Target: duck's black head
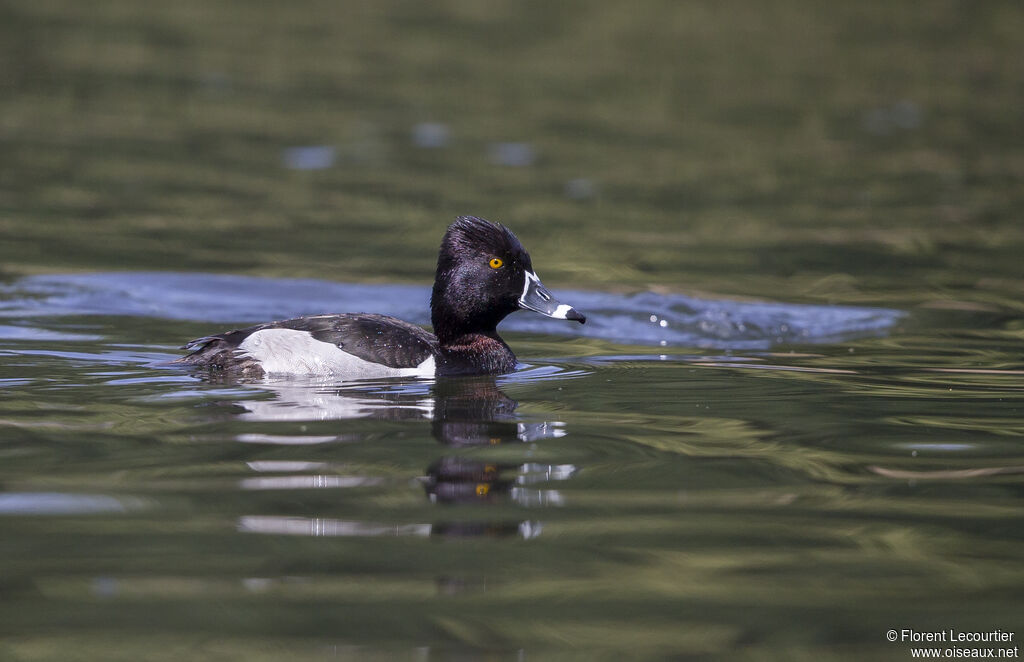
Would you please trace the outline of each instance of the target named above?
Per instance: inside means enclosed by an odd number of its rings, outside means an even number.
[[[498,323],[509,314],[520,308],[526,308],[551,317],[585,322],[585,317],[570,306],[557,302],[543,286],[533,269],[531,258],[513,233],[501,225],[471,216],[462,216],[449,226],[441,245],[431,301],[432,323],[438,339],[444,343],[469,333],[493,334]]]

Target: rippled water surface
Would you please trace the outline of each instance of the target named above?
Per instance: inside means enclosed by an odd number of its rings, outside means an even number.
[[[1021,581],[1021,407],[1024,395],[1018,332],[968,329],[954,317],[923,322],[883,310],[705,302],[689,312],[726,311],[747,327],[766,329],[760,343],[745,335],[732,347],[712,334],[710,355],[664,348],[644,330],[652,318],[677,320],[678,300],[588,294],[607,319],[579,334],[519,312],[507,335],[523,361],[520,371],[504,377],[352,383],[292,379],[245,384],[217,383],[167,365],[178,343],[245,312],[293,314],[321,303],[315,283],[187,275],[32,277],[5,286],[0,354],[5,364],[0,508],[6,561],[2,626],[9,635],[55,638],[104,651],[111,636],[126,659],[164,641],[204,654],[333,657],[475,655],[547,657],[715,652],[757,657],[771,649],[811,655],[820,647],[865,656],[883,646],[877,637],[894,623],[954,621],[961,627],[1013,626]],[[324,286],[356,309],[425,304],[425,290]],[[772,327],[781,316],[800,331],[799,320],[814,317],[825,344],[775,344]],[[641,335],[628,347],[604,340],[634,330]],[[209,305],[214,290],[231,295],[222,310]]]
[[[0,5],[0,659],[20,662],[220,660],[908,660],[911,645],[887,640],[888,630],[1009,632],[1024,638],[1024,246],[1023,41],[1021,3],[610,2],[262,3],[8,0]],[[362,382],[289,380],[231,383],[170,365],[187,340],[237,326],[309,313],[370,310],[424,324],[437,247],[447,222],[466,212],[503,221],[521,237],[547,287],[589,316],[584,327],[517,312],[501,326],[521,368],[498,378]]]

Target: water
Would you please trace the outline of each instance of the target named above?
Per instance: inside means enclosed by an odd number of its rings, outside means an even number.
[[[338,383],[292,379],[247,384],[215,383],[168,365],[176,345],[225,321],[310,311],[332,298],[345,307],[401,312],[426,305],[424,288],[178,274],[94,274],[22,278],[4,287],[2,309],[8,321],[0,349],[5,369],[2,519],[6,575],[2,627],[16,641],[76,644],[86,657],[116,655],[161,658],[151,647],[168,640],[206,655],[298,655],[307,659],[487,655],[499,658],[714,653],[812,655],[824,641],[859,656],[886,650],[878,635],[891,626],[947,621],[960,628],[1017,627],[1013,610],[1019,585],[1022,371],[999,366],[1015,360],[1017,343],[966,331],[955,344],[937,340],[951,329],[906,330],[915,324],[893,310],[687,300],[693,318],[714,312],[765,335],[697,336],[700,323],[680,331],[667,351],[650,331],[650,316],[678,321],[679,297],[585,295],[606,321],[575,332],[523,312],[513,317],[507,335],[524,364],[517,373],[496,378]],[[678,353],[678,344],[698,338],[715,348],[709,355]],[[780,318],[809,343],[775,343]],[[965,353],[984,363],[964,369]],[[813,628],[793,626],[813,615]]]
[[[694,3],[294,3],[9,1],[0,6],[0,659],[28,662],[175,660],[564,660],[568,659],[911,660],[910,643],[886,639],[888,630],[1013,632],[1019,645],[1023,594],[1024,274],[1024,147],[1020,140],[1024,11],[1018,3],[948,4]],[[367,310],[427,323],[427,292],[444,226],[460,213],[502,220],[519,235],[549,289],[588,315],[585,327],[518,312],[502,328],[523,365],[503,377],[349,383],[299,379],[244,383],[211,380],[169,364],[187,340],[232,327],[307,313]]]
[[[23,319],[38,317],[100,314],[155,317],[167,319],[249,324],[333,311],[379,312],[420,324],[429,324],[429,286],[361,285],[297,279],[274,279],[205,274],[143,273],[138,272],[39,276],[23,279],[11,286],[0,285],[0,317]],[[595,318],[583,329],[539,316],[515,315],[502,326],[508,330],[598,338],[628,344],[711,347],[722,349],[768,348],[773,343],[801,341],[819,343],[863,335],[884,333],[902,317],[901,311],[864,307],[795,305],[781,303],[705,300],[680,294],[647,292],[625,295],[597,292],[567,291],[558,295]],[[0,337],[32,335],[38,338],[45,332],[14,327],[0,328]]]

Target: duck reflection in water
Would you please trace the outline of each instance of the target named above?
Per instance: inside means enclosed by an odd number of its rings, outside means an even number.
[[[231,403],[241,409],[236,418],[249,421],[320,421],[365,418],[391,420],[430,420],[433,438],[453,450],[430,464],[421,480],[428,498],[437,505],[514,503],[525,506],[559,506],[563,500],[557,490],[535,487],[539,484],[568,479],[579,470],[575,465],[512,461],[488,461],[472,457],[472,449],[507,444],[527,444],[567,434],[561,422],[527,422],[515,413],[518,403],[498,388],[493,377],[440,378],[425,391],[422,383],[400,385],[393,389],[370,385],[364,390],[319,388],[304,382],[261,383],[256,386],[276,394],[273,400],[242,400]],[[541,522],[530,520],[495,521],[463,520],[425,524],[384,525],[370,522],[270,516],[250,516],[241,519],[239,529],[250,532],[327,536],[418,535],[448,537],[536,537],[543,529]],[[236,437],[243,442],[295,445],[360,440],[350,432],[334,435],[280,435],[249,433]],[[335,485],[339,477],[309,476],[308,487]],[[351,477],[342,486],[379,484],[381,479]],[[272,490],[275,479],[256,479],[242,482]],[[275,470],[276,464],[249,463],[254,470]],[[295,484],[295,476],[280,479],[282,487]],[[526,446],[522,454],[528,457],[533,449]]]
[[[432,422],[432,434],[439,442],[454,448],[474,447],[513,443],[526,443],[565,436],[564,425],[559,422],[528,423],[516,420],[515,411],[518,403],[501,391],[490,378],[444,380],[435,385],[437,407]],[[529,489],[526,485],[569,478],[578,471],[574,465],[552,465],[536,463],[483,462],[474,458],[455,454],[443,456],[429,466],[425,483],[427,492],[432,501],[443,503],[493,502],[509,498],[522,505],[561,505],[561,496],[554,490]]]

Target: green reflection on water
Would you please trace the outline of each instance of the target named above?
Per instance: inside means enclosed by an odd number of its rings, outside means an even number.
[[[361,6],[314,2],[291,6],[185,2],[167,6],[13,2],[2,9],[0,61],[4,67],[2,192],[3,264],[18,271],[108,267],[235,271],[356,280],[427,280],[442,226],[458,213],[472,212],[506,221],[525,238],[549,281],[615,288],[654,285],[748,296],[905,303],[973,285],[1015,303],[1020,297],[1017,263],[1023,237],[1020,216],[1024,154],[1017,133],[1021,70],[1020,9],[1015,3],[989,3],[982,7],[818,7],[812,3],[695,5],[648,3],[639,8],[610,2],[544,5],[442,3],[429,8],[390,1]],[[284,169],[283,150],[300,145],[334,145],[335,167],[305,172]],[[539,157],[531,167],[498,166],[488,161],[488,145],[505,140],[530,143]],[[449,143],[438,149],[417,148],[409,136],[421,122],[441,122],[450,129]],[[596,195],[580,200],[565,196],[566,183],[581,178],[591,182]]]
[[[210,328],[196,324],[101,318],[62,320],[104,337],[88,342],[4,341],[0,482],[4,493],[105,495],[124,511],[0,518],[0,656],[21,660],[506,658],[611,659],[715,654],[734,659],[906,659],[909,650],[883,641],[887,628],[1018,629],[1021,603],[1021,254],[1024,151],[1019,140],[1024,12],[1017,3],[828,6],[811,3],[400,3],[36,3],[17,0],[0,6],[0,249],[4,273],[124,269],[210,270],[360,281],[427,281],[444,224],[467,211],[506,221],[522,237],[547,283],[610,290],[650,287],[738,296],[909,307],[915,313],[898,335],[772,355],[655,358],[658,348],[625,348],[586,339],[512,338],[523,359],[587,372],[582,378],[502,384],[518,405],[516,423],[562,422],[565,437],[464,447],[439,444],[430,422],[411,417],[275,421],[245,420],[246,406],[280,396],[248,387],[196,382],[152,363]],[[577,466],[572,478],[523,485],[521,502],[493,481],[485,499],[432,504],[422,479],[442,456],[494,467],[515,479],[527,463]],[[258,463],[304,462],[317,468],[283,473],[320,479],[325,488],[260,489]],[[283,166],[286,148],[333,145],[334,167],[301,173]],[[311,537],[239,530],[242,522],[313,525],[364,535]],[[528,168],[491,163],[491,143],[528,142],[537,158]],[[446,124],[451,141],[437,149],[416,148],[409,135],[421,121]],[[523,522],[543,525],[537,537],[525,538]],[[367,479],[341,488],[329,478]],[[600,360],[647,354],[652,360]]]
[[[903,385],[915,364],[873,367],[891,340],[860,340],[853,355],[843,347],[767,356],[587,362],[608,345],[576,339],[568,378],[510,381],[499,388],[456,381],[430,386],[418,396],[391,395],[390,405],[366,388],[324,392],[321,407],[346,397],[379,408],[379,417],[261,420],[253,404],[299,397],[302,390],[195,383],[157,366],[120,364],[112,344],[76,344],[79,353],[109,351],[113,358],[87,366],[54,355],[21,359],[20,375],[28,382],[3,408],[9,435],[0,476],[7,492],[53,492],[112,495],[126,504],[126,513],[5,518],[3,632],[16,659],[57,659],[59,646],[76,646],[84,659],[126,659],[171,637],[203,660],[222,655],[271,657],[286,647],[301,659],[405,656],[426,645],[431,659],[457,655],[514,657],[520,649],[542,659],[712,653],[756,659],[775,651],[794,658],[857,659],[890,651],[876,636],[896,622],[1010,629],[1021,586],[1019,472],[987,473],[978,469],[1020,466],[1002,421],[1020,406],[1020,394],[989,383],[999,397],[979,411],[970,399],[933,400],[929,391]],[[580,473],[568,479],[520,485],[549,495],[545,506],[508,492],[449,504],[430,503],[418,478],[441,456],[492,466],[575,465]],[[515,422],[560,421],[566,436],[520,444],[499,413],[482,435],[511,434],[499,443],[451,446],[427,420],[400,413],[426,395],[457,424],[512,398],[519,402]],[[970,425],[953,429],[962,448],[937,446],[931,408]],[[550,340],[511,339],[526,360],[551,350]],[[319,476],[316,483],[280,488],[250,481],[284,476]],[[323,535],[292,535],[254,525],[304,522]],[[98,330],[132,346],[132,323]],[[523,538],[522,522],[537,524],[538,536]],[[364,482],[333,485],[332,477],[362,477]],[[1009,355],[994,344],[989,354],[996,363]],[[28,349],[33,344],[15,340],[6,349]],[[262,441],[238,443],[255,432]]]

